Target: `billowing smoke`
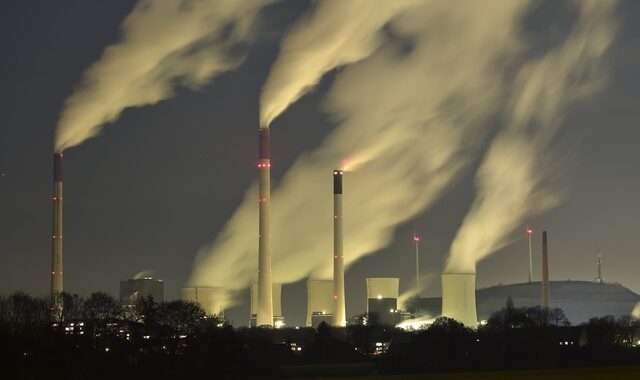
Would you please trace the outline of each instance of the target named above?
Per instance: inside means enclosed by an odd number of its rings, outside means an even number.
[[[101,58],[84,72],[82,81],[65,103],[56,132],[55,150],[60,151],[77,145],[98,134],[104,124],[115,121],[126,108],[150,105],[171,97],[176,86],[181,85],[193,88],[203,85],[216,75],[234,68],[242,62],[242,57],[234,48],[247,40],[252,29],[253,21],[260,9],[271,2],[267,0],[186,0],[176,1],[154,0],[139,0],[121,26],[121,40],[106,48]]]
[[[330,278],[332,261],[332,243],[331,186],[332,171],[345,157],[358,168],[344,176],[344,211],[345,261],[347,265],[388,245],[398,225],[416,216],[430,206],[474,157],[486,136],[488,119],[499,110],[506,88],[505,68],[512,63],[511,58],[523,49],[517,32],[522,14],[528,3],[505,0],[490,2],[423,2],[406,12],[400,12],[376,32],[383,40],[369,57],[342,69],[328,95],[325,109],[339,125],[315,151],[301,156],[288,171],[273,193],[271,213],[273,282],[292,283],[308,276]],[[190,284],[200,286],[221,286],[231,290],[245,289],[257,272],[257,190],[255,185],[247,191],[244,201],[212,245],[201,250],[196,258]],[[308,48],[322,51],[324,41],[332,47],[336,37],[319,29]],[[314,23],[302,23],[291,32],[305,34]],[[327,63],[308,62],[327,70],[342,62],[333,60]],[[379,6],[378,2],[363,2],[361,10],[370,6]],[[352,18],[341,14],[339,19],[346,23],[352,22]],[[294,70],[288,80],[296,82]],[[281,69],[274,67],[272,73],[279,73]],[[352,34],[341,38],[357,38]],[[356,56],[346,51],[344,56]],[[345,29],[351,34],[358,30]],[[279,59],[276,65],[288,60]],[[277,138],[277,130],[271,133]]]
[[[367,57],[384,42],[383,26],[400,13],[419,2],[415,0],[389,1],[385,0],[323,0],[315,4],[316,9],[298,22],[284,39],[281,45],[281,52],[271,71],[262,93],[260,106],[261,125],[266,127],[289,106],[318,84],[324,74],[340,66],[355,62]]]
[[[453,242],[445,272],[474,273],[477,262],[507,244],[514,229],[521,226],[527,216],[547,210],[559,202],[561,193],[553,184],[561,169],[553,149],[553,139],[562,124],[562,118],[567,108],[574,102],[591,94],[604,84],[601,60],[615,34],[614,11],[615,2],[592,0],[574,2],[578,10],[575,25],[564,42],[547,53],[523,65],[516,76],[506,111],[506,127],[493,141],[476,175],[477,195]]]
[[[415,302],[417,297],[419,297],[420,293],[431,286],[435,282],[440,280],[440,276],[432,273],[428,274],[424,274],[420,276],[420,290],[416,289],[415,282],[414,278],[408,286],[406,291],[399,295],[397,302],[400,309],[405,310],[412,311],[415,306]]]

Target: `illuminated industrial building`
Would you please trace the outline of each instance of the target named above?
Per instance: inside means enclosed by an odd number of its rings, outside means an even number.
[[[153,297],[155,302],[164,302],[164,284],[163,280],[154,279],[151,277],[145,277],[138,279],[120,280],[120,287],[119,296],[121,305],[134,305],[139,300],[144,297]]]
[[[369,323],[385,324],[394,325],[401,321],[402,315],[398,309],[399,283],[399,278],[366,278],[367,294],[367,312]]]

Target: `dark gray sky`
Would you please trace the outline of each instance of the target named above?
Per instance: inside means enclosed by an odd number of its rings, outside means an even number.
[[[256,136],[259,91],[276,56],[280,37],[309,4],[303,1],[287,1],[268,9],[262,36],[251,45],[247,61],[236,70],[223,74],[199,91],[179,89],[176,97],[153,106],[128,110],[100,136],[65,152],[65,226],[65,290],[85,294],[101,289],[116,296],[119,281],[149,268],[164,280],[167,298],[175,298],[189,274],[195,253],[202,246],[211,242],[240,202],[248,186],[255,180]],[[118,27],[135,2],[89,0],[56,2],[13,0],[0,3],[0,236],[0,294],[20,289],[36,295],[45,295],[49,289],[53,133],[62,104],[79,80],[83,70],[99,58],[105,46],[118,40]],[[551,279],[591,280],[596,274],[596,254],[604,252],[604,277],[640,293],[640,238],[640,209],[639,132],[640,106],[640,2],[628,1],[619,3],[620,30],[606,59],[612,73],[608,86],[594,97],[571,108],[558,142],[576,160],[563,179],[569,192],[562,204],[531,221],[536,231],[549,230]],[[425,295],[440,295],[439,274],[454,235],[473,198],[473,171],[467,172],[429,212],[398,228],[392,245],[356,263],[347,272],[347,315],[365,311],[365,277],[400,276],[401,290],[407,288],[415,270],[410,236],[415,227],[423,236],[421,271],[433,274],[433,280]],[[320,112],[323,96],[334,77],[328,74],[318,90],[303,98],[273,124],[272,173],[276,182],[300,153],[313,149],[335,126]],[[478,286],[527,281],[527,247],[524,239],[493,254],[477,266]],[[290,324],[302,324],[306,307],[303,281],[283,288],[283,310]],[[247,303],[226,313],[237,325],[248,322]],[[539,232],[534,243],[534,277],[539,278]]]

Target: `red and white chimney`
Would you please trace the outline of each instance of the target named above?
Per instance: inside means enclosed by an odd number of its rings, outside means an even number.
[[[256,320],[257,326],[273,326],[273,307],[272,290],[271,267],[270,238],[269,216],[270,206],[270,175],[269,128],[259,128],[259,158],[258,162],[259,176],[259,245],[258,280],[258,300]]]
[[[346,326],[345,290],[344,281],[344,263],[343,240],[343,229],[342,184],[343,172],[340,170],[333,170],[334,223],[334,241],[333,264],[333,325],[342,327]]]
[[[53,158],[53,179],[54,183],[52,200],[53,204],[52,250],[51,279],[51,287],[50,291],[51,299],[51,309],[57,321],[62,314],[62,302],[61,295],[63,291],[63,193],[62,166],[63,156],[61,152],[55,152]]]

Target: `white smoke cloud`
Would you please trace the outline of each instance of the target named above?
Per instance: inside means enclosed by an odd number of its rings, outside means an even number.
[[[415,278],[411,280],[406,291],[400,294],[398,298],[397,303],[400,309],[405,310],[412,311],[410,307],[411,303],[416,297],[421,295],[424,290],[429,288],[435,281],[440,280],[440,276],[432,273],[420,275],[419,289],[416,288],[415,282]]]
[[[196,88],[206,83],[216,75],[234,68],[241,63],[242,58],[231,52],[232,48],[249,37],[254,18],[260,10],[272,1],[266,0],[187,0],[175,1],[153,0],[140,0],[121,25],[121,41],[106,48],[101,58],[84,72],[82,81],[71,96],[65,101],[56,132],[55,150],[59,151],[78,145],[99,133],[104,124],[115,121],[126,108],[150,105],[171,97],[176,86],[181,85]]]
[[[439,2],[425,1],[410,11],[397,14],[387,29],[392,35],[368,58],[344,68],[339,74],[329,94],[325,108],[339,124],[318,149],[300,157],[288,171],[272,195],[271,217],[273,282],[292,283],[308,276],[325,278],[331,275],[332,254],[331,178],[333,169],[345,158],[359,166],[356,171],[346,173],[344,179],[344,203],[345,263],[349,265],[389,244],[398,225],[416,216],[430,206],[473,158],[487,131],[487,119],[496,113],[505,94],[504,68],[511,64],[511,57],[523,48],[517,32],[521,15],[528,2],[501,1],[485,2]],[[257,272],[257,187],[253,186],[236,212],[212,245],[202,249],[196,258],[190,284],[201,286],[222,286],[232,291],[245,288]],[[324,39],[319,35],[312,48],[319,49]],[[278,139],[278,130],[272,132],[273,139]],[[291,33],[305,33],[298,28]]]
[[[591,94],[603,85],[605,77],[601,69],[601,59],[615,35],[614,11],[615,1],[575,1],[578,12],[578,20],[564,43],[541,57],[523,65],[518,74],[511,91],[511,101],[506,111],[507,127],[493,141],[476,175],[477,195],[453,242],[445,272],[474,272],[477,262],[507,244],[514,229],[520,226],[528,215],[545,211],[559,202],[561,193],[551,185],[560,168],[554,157],[551,141],[562,124],[562,118],[568,106],[577,100]]]
[[[315,4],[315,10],[299,20],[282,42],[280,55],[272,68],[268,79],[263,88],[260,105],[261,125],[266,127],[289,106],[318,84],[324,74],[338,67],[364,59],[384,42],[382,27],[400,13],[417,4],[418,0],[401,0],[397,1],[379,0],[324,0]]]

